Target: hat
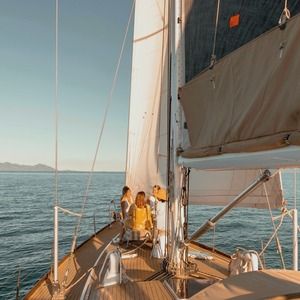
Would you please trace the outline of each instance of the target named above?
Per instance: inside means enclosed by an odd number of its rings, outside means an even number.
[[[167,191],[165,189],[161,188],[160,188],[156,194],[155,196],[160,200],[165,201],[167,201],[168,197],[167,196]]]

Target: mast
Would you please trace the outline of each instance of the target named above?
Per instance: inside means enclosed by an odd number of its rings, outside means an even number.
[[[168,249],[169,271],[174,273],[178,276],[183,276],[185,273],[186,251],[186,247],[184,243],[185,237],[186,221],[181,196],[182,185],[185,174],[182,169],[178,164],[177,159],[177,154],[182,142],[181,112],[178,100],[178,87],[184,84],[183,44],[182,35],[182,5],[181,0],[170,1],[169,27],[170,37],[169,41],[170,49],[170,110],[169,114],[170,118],[169,141],[169,178],[168,182],[169,186],[169,226]]]

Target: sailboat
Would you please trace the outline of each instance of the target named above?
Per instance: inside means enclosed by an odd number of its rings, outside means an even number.
[[[297,168],[300,164],[300,92],[298,83],[300,64],[298,52],[300,47],[300,6],[298,1],[260,1],[136,0],[134,4],[134,25],[128,146],[126,169],[126,183],[135,193],[141,190],[150,191],[153,185],[159,185],[168,191],[165,226],[157,239],[147,237],[137,243],[128,238],[128,245],[119,245],[118,240],[123,225],[116,219],[79,246],[74,242],[71,251],[58,263],[55,248],[53,269],[36,283],[24,299],[276,299],[300,299],[300,274],[298,270],[297,210],[288,211],[283,200],[280,169]],[[272,209],[282,207],[281,216],[292,215],[294,224],[293,270],[279,269],[268,269],[261,261],[261,254],[251,249],[239,249],[232,256],[196,241],[214,227],[235,206]],[[222,205],[220,212],[212,216],[191,235],[188,231],[188,209],[192,204],[209,205]],[[278,242],[276,223],[272,237]],[[55,205],[55,217],[60,208]],[[159,255],[155,250],[158,246],[161,251]]]

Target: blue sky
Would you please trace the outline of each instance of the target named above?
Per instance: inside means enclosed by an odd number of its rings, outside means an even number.
[[[55,0],[0,0],[0,37],[1,41],[0,54],[0,120],[1,124],[0,135],[0,162],[13,162],[23,164],[43,163],[54,166],[54,90],[55,10]],[[95,150],[99,128],[102,120],[114,73],[132,4],[132,0],[60,0],[59,39],[59,169],[89,170]],[[98,170],[124,170],[125,164],[130,83],[132,27],[131,26],[120,70],[120,74],[109,113],[96,168]]]

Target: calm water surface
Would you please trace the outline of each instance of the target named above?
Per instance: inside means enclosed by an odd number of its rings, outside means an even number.
[[[21,270],[21,288],[20,295],[22,299],[26,293],[39,278],[48,271],[51,265],[51,254],[53,234],[53,193],[54,179],[52,173],[0,173],[0,239],[1,243],[0,252],[0,299],[15,299],[16,295],[17,270]],[[252,209],[235,209],[217,225],[214,236],[212,231],[199,241],[215,246],[228,253],[232,253],[237,246],[252,249],[260,250],[262,241],[266,242],[271,235],[272,229],[270,218],[268,211]],[[94,231],[94,214],[98,230],[109,221],[108,213],[109,204],[112,199],[118,199],[124,180],[124,173],[95,173],[88,200],[80,232],[79,243],[88,238]],[[61,206],[76,212],[80,212],[88,175],[87,173],[61,173],[59,177],[59,195]],[[60,226],[59,239],[60,258],[70,249],[72,236],[76,222],[75,218],[61,213],[59,217]],[[191,206],[189,210],[190,220],[190,233],[208,218],[214,215],[221,208],[213,207],[201,207]],[[286,218],[279,234],[287,266],[291,266],[292,227],[290,219]],[[293,174],[287,172],[283,177],[285,196],[291,207],[294,191],[293,180]],[[269,266],[280,267],[280,262],[273,242],[266,254],[265,260]],[[298,185],[300,189],[300,174],[298,174]]]

